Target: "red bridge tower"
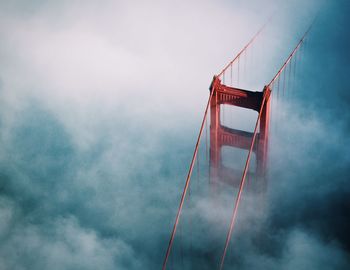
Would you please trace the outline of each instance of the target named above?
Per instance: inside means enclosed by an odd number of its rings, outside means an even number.
[[[256,170],[255,175],[260,178],[264,178],[267,164],[268,139],[269,127],[270,100],[269,98],[271,90],[266,86],[262,92],[256,92],[230,87],[222,84],[219,78],[215,76],[210,87],[210,91],[214,91],[210,106],[210,155],[210,176],[211,182],[219,180],[225,182],[228,174],[232,180],[236,175],[222,164],[221,155],[222,146],[227,146],[242,149],[249,150],[252,141],[253,133],[227,127],[221,124],[220,119],[220,105],[225,104],[254,110],[259,113],[262,105],[263,106],[260,120],[259,131],[253,150],[256,156]],[[238,184],[242,175],[238,175],[236,180],[230,181],[234,185]],[[268,94],[265,102],[262,104],[265,91]]]

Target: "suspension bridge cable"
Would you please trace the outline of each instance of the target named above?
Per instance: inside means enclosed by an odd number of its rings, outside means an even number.
[[[268,96],[270,91],[268,87],[266,87],[264,93],[262,103],[257,120],[255,126],[253,135],[250,147],[245,165],[239,188],[239,190],[236,198],[234,207],[231,219],[230,224],[229,230],[226,239],[224,249],[221,259],[220,264],[220,268],[218,269],[222,270],[227,252],[228,247],[231,237],[235,223],[236,218],[244,186],[246,180],[247,172],[249,167],[251,155],[253,150],[257,134],[258,129],[258,125],[260,121],[261,115],[264,107],[265,101],[270,97]]]
[[[189,185],[192,173],[195,161],[197,156],[199,144],[207,115],[209,107],[214,91],[214,90],[211,90],[209,98],[206,107],[204,115],[200,129],[196,144],[188,173],[183,191],[181,198],[180,203],[175,220],[175,221],[171,235],[164,260],[162,270],[165,270],[170,253],[173,243],[180,217],[187,192]],[[214,85],[213,84],[213,89],[214,89]]]
[[[269,22],[270,22],[273,17],[273,13],[264,24],[256,33],[251,39],[242,49],[231,61],[227,64],[217,76],[218,77],[219,77],[224,74],[227,69],[237,60],[240,56],[255,40],[265,28]]]
[[[172,247],[176,233],[183,206],[189,186],[194,165],[197,156],[199,144],[207,116],[211,100],[215,91],[215,85],[218,81],[214,79],[211,91],[208,100],[201,125],[199,133],[197,139],[196,144],[190,165],[185,184],[182,194],[178,210],[176,216],[170,239],[168,245],[165,257],[163,263],[162,270],[166,269],[167,264]],[[233,64],[246,49],[253,43],[256,38],[262,31],[271,19],[272,15],[268,20],[263,26],[243,48],[236,56],[216,77],[217,78],[222,75],[229,66]]]
[[[243,174],[241,179],[238,193],[235,201],[234,208],[232,214],[228,233],[226,239],[223,253],[221,258],[220,265],[220,270],[224,269],[223,268],[225,259],[227,252],[228,247],[231,237],[235,223],[242,194],[250,162],[251,155],[252,153],[256,138],[258,129],[258,126],[265,103],[269,97],[271,91],[270,87],[280,75],[288,64],[295,53],[300,47],[305,38],[309,32],[313,24],[313,22],[304,34],[299,42],[277,73],[273,78],[268,85],[265,86],[264,93],[262,101],[260,110],[256,122],[252,139],[250,147],[244,168]]]
[[[267,86],[270,87],[281,74],[284,70],[295,54],[297,52],[304,41],[307,35],[311,29],[313,25],[313,23],[312,23],[302,37],[296,46],[291,53],[282,66],[278,71],[271,81],[269,83]]]

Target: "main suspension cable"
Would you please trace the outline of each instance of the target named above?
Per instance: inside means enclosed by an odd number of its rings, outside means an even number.
[[[229,230],[226,239],[223,253],[221,259],[220,264],[220,268],[218,269],[222,270],[227,252],[228,246],[230,241],[236,218],[238,212],[238,208],[240,203],[243,190],[250,162],[251,155],[254,147],[258,129],[258,125],[260,121],[261,115],[266,101],[269,97],[270,91],[270,89],[266,87],[264,93],[262,102],[258,117],[256,122],[252,139],[250,147],[245,165],[239,188],[239,190],[236,198],[232,215]]]
[[[222,76],[229,67],[238,59],[241,55],[255,40],[265,28],[271,20],[273,17],[273,13],[264,24],[256,33],[251,39],[242,49],[231,61],[227,64],[217,76],[218,77]]]
[[[295,54],[297,52],[304,41],[307,35],[310,31],[313,25],[313,23],[312,23],[302,37],[296,46],[291,53],[282,66],[278,71],[271,81],[269,83],[267,86],[270,87],[276,80],[281,74],[291,60]]]
[[[220,263],[220,270],[224,269],[223,268],[225,259],[227,252],[228,247],[231,237],[235,223],[242,194],[245,183],[250,161],[251,156],[257,135],[258,127],[260,120],[261,116],[265,103],[270,96],[271,91],[270,87],[280,75],[283,71],[303,42],[305,38],[309,32],[313,24],[313,22],[304,34],[299,42],[277,73],[273,78],[268,85],[265,86],[264,93],[262,101],[260,110],[256,122],[252,139],[250,147],[246,161],[242,177],[240,183],[239,190],[235,202],[230,222],[229,231],[228,231],[223,252]]]

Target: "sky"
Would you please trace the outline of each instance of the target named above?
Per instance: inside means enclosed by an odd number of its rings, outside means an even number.
[[[208,88],[212,78],[247,42],[273,13],[272,21],[247,56],[248,69],[243,72],[240,87],[260,91],[272,78],[317,14],[317,18],[299,55],[296,73],[292,78],[290,95],[273,103],[267,190],[260,194],[246,192],[225,265],[228,269],[348,269],[350,265],[349,198],[350,155],[348,151],[350,126],[350,90],[346,82],[349,73],[350,39],[348,31],[350,4],[347,0],[325,1],[230,0],[152,1],[7,1],[0,0],[0,269],[8,270],[37,269],[160,269],[162,264],[185,178],[209,92]],[[213,205],[207,197],[198,196],[209,192],[204,177],[194,189],[187,216],[196,213],[197,229],[191,229],[185,215],[183,229],[174,251],[179,252],[180,242],[194,249],[186,255],[172,254],[172,269],[215,269],[219,265],[217,255],[222,249],[229,216],[232,210],[233,188],[224,186],[219,205]],[[231,113],[232,119],[246,128],[251,118]]]

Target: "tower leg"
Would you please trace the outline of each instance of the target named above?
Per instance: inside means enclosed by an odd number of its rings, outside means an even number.
[[[265,104],[263,104],[263,108],[262,113],[260,120],[260,124],[259,129],[260,127],[259,138],[257,156],[257,174],[258,178],[260,178],[263,183],[261,184],[266,187],[266,173],[268,158],[268,144],[269,134],[270,112],[270,89],[266,88],[265,87],[264,91],[269,91],[269,92],[265,101]]]
[[[218,179],[219,175],[219,170],[221,159],[221,148],[219,140],[218,133],[220,126],[220,105],[218,101],[218,97],[217,93],[214,93],[211,101],[210,108],[210,117],[211,115],[210,122],[210,181],[211,185],[215,185],[215,183]],[[215,89],[211,90],[215,92]]]

